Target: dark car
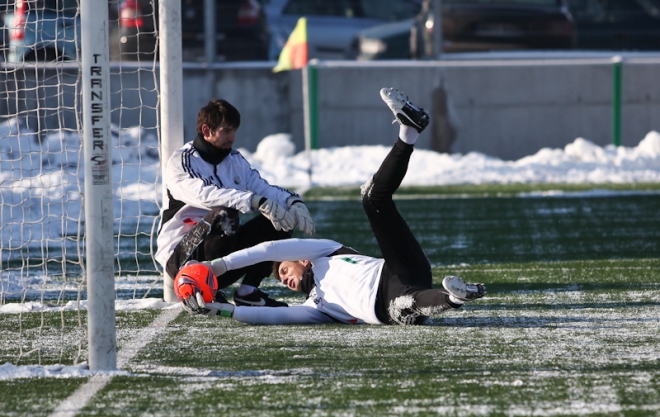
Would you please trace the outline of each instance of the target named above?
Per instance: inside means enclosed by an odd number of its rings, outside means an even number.
[[[573,49],[576,44],[575,23],[563,0],[442,0],[442,52],[461,52],[532,49]],[[434,23],[432,10],[424,8],[427,12],[423,12],[415,19],[371,28],[360,32],[353,41],[353,57],[361,60],[380,59],[396,59],[419,58],[430,54]]]
[[[345,59],[350,51],[352,39],[361,30],[386,23],[412,18],[419,13],[421,0],[262,0],[268,19],[268,23],[271,34],[271,46],[269,56],[270,60],[276,60],[300,17],[306,16],[307,20],[309,58],[330,59]]]
[[[152,60],[157,51],[157,7],[154,11],[150,1],[136,0],[120,0],[115,6],[117,10],[118,18],[116,22],[110,22],[110,55],[112,60],[116,60],[120,59],[127,60]]]
[[[660,50],[660,0],[567,0],[570,10],[576,21],[578,33],[578,48],[594,50]]]
[[[256,0],[215,0],[215,61],[266,60],[268,55],[269,35],[265,17],[261,4]],[[152,60],[157,54],[158,2],[154,0],[122,0],[117,5],[119,17],[111,32],[111,57],[126,60]],[[203,0],[182,0],[181,10],[182,20],[182,45],[184,61],[205,61],[205,5]]]

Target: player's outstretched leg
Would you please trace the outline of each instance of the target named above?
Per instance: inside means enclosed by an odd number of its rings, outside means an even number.
[[[450,295],[450,302],[457,304],[462,304],[483,297],[486,293],[486,289],[484,284],[476,283],[466,283],[462,278],[455,276],[446,276],[443,280],[442,284],[445,289]]]

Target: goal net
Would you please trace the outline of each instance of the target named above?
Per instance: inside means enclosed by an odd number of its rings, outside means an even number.
[[[85,217],[82,99],[81,21],[80,0],[9,0],[0,6],[2,25],[0,88],[0,291],[0,338],[5,344],[0,363],[30,364],[76,363],[86,361],[86,348]],[[111,61],[110,70],[113,214],[115,287],[117,299],[131,299],[162,294],[162,275],[153,257],[160,198],[159,115],[159,91],[155,49],[158,45],[154,9],[142,10],[140,15],[122,14],[116,1],[108,2]],[[139,55],[124,45],[148,39],[154,52]]]

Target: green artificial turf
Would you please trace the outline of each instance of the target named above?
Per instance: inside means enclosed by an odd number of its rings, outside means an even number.
[[[224,319],[180,314],[160,337],[143,349],[122,369],[131,374],[117,376],[95,396],[80,415],[202,415],[220,413],[230,415],[607,415],[657,415],[660,411],[660,271],[660,258],[614,260],[542,262],[441,266],[434,268],[434,281],[437,286],[445,274],[455,274],[487,284],[488,294],[484,299],[435,317],[423,326],[251,326]],[[88,378],[70,378],[58,383],[56,378],[1,380],[0,415],[35,415],[53,408]],[[118,327],[122,344],[149,331],[148,323],[160,310],[118,312]],[[24,320],[23,330],[42,328],[40,337],[59,337],[63,330],[53,325],[61,321],[61,313],[28,313],[44,317],[45,328],[32,318]],[[267,280],[265,290],[292,303],[302,302],[300,296]],[[0,327],[5,333],[16,322],[3,317]],[[74,329],[66,337],[75,340],[78,335]],[[76,352],[75,342],[67,348]],[[6,356],[7,342],[1,350]]]
[[[643,193],[630,195],[534,197],[400,199],[397,204],[434,265],[434,285],[439,286],[444,275],[460,275],[468,281],[486,283],[487,297],[430,319],[425,326],[251,326],[224,319],[179,314],[157,338],[140,350],[102,390],[95,394],[79,415],[118,416],[140,415],[323,416],[350,415],[541,416],[660,416],[660,195]],[[0,314],[0,361],[20,365],[46,365],[86,360],[86,312]],[[89,377],[0,379],[0,415],[49,415],[68,395],[88,381]],[[370,255],[380,255],[357,199],[308,202],[320,237],[338,240]],[[117,336],[119,349],[156,331],[150,324],[163,310],[118,311]],[[268,278],[263,284],[264,292],[293,304],[304,302],[301,297]],[[127,297],[130,290],[118,292],[120,298]]]

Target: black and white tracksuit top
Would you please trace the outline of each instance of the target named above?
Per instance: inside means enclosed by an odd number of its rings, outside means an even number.
[[[239,152],[233,150],[216,165],[204,160],[193,143],[189,142],[173,153],[168,161],[163,180],[167,190],[167,195],[161,211],[161,223],[157,241],[158,248],[155,258],[164,268],[176,245],[190,229],[214,207],[222,206],[235,209],[242,213],[252,212],[251,201],[255,194],[272,200],[286,207],[287,199],[298,195],[286,189],[270,185],[248,162]]]

